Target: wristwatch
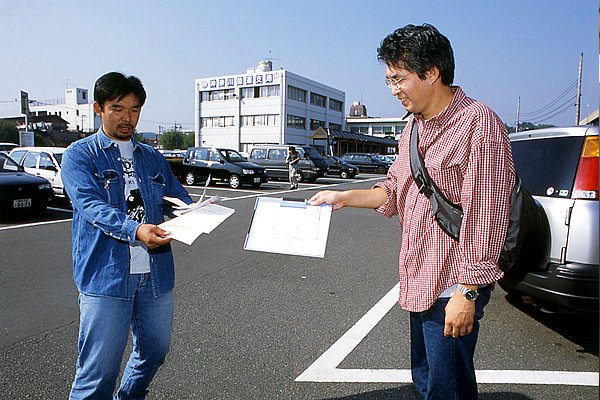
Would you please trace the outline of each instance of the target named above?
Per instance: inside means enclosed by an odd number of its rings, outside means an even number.
[[[460,293],[464,295],[467,300],[472,301],[476,301],[480,293],[476,290],[472,290],[458,283],[457,288],[457,289]]]

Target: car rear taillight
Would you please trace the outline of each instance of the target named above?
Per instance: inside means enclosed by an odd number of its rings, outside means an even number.
[[[584,143],[582,152],[577,171],[573,193],[573,198],[586,199],[598,199],[599,183],[599,176],[598,172],[599,166],[599,147],[598,136],[593,136],[591,137],[586,137]]]

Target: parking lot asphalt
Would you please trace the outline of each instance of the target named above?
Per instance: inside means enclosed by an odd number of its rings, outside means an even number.
[[[257,195],[280,197],[291,195],[285,182],[271,182],[258,189],[233,190],[221,185],[209,187],[207,195],[220,195],[225,206],[234,208],[237,212],[209,235],[201,235],[192,246],[174,242],[176,264],[175,313],[172,349],[151,387],[150,399],[418,399],[407,374],[410,366],[407,313],[394,304],[400,229],[396,219],[387,219],[370,210],[344,209],[333,214],[324,259],[245,251],[243,245]],[[43,220],[11,221],[0,224],[2,251],[0,269],[0,399],[66,399],[74,373],[78,324],[77,292],[72,280],[70,245],[70,211],[59,204]],[[598,399],[598,315],[547,312],[530,305],[509,301],[498,287],[485,311],[476,359],[481,399]],[[292,196],[308,198],[318,189],[368,188],[381,176],[364,174],[353,180],[323,179],[314,184],[304,184]],[[198,197],[203,188],[196,186],[187,188]]]

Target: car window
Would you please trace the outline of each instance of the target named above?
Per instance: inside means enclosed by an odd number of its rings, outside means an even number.
[[[21,167],[16,164],[12,159],[8,157],[3,154],[0,154],[0,172],[14,172],[18,171]]]
[[[64,154],[60,153],[56,153],[55,152],[54,157],[59,166],[61,166],[62,162],[62,155]]]
[[[10,156],[17,164],[21,164],[21,162],[23,158],[27,152],[26,150],[17,150],[11,152]]]
[[[217,150],[209,150],[208,153],[208,160],[211,161],[217,162],[220,161],[220,156]]]
[[[253,149],[251,152],[251,158],[260,159],[266,159],[267,151],[267,149]]]
[[[53,162],[49,154],[45,153],[41,153],[39,159],[39,168],[42,169],[54,169],[55,167]]]
[[[31,152],[29,152],[25,157],[22,163],[23,166],[27,168],[36,168],[37,164],[37,160],[39,155],[39,153]]]
[[[240,162],[245,161],[245,159],[241,154],[236,151],[232,150],[222,150],[220,151],[222,156],[229,161],[234,162]]]
[[[286,158],[287,154],[287,150],[283,149],[270,149],[268,153],[268,159],[273,160],[283,160]]]
[[[570,197],[574,182],[577,167],[583,143],[584,137],[576,136],[558,138],[512,141],[512,148],[514,164],[525,188],[533,195],[557,197]]]

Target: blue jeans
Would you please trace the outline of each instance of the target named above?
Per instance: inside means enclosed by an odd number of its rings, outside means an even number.
[[[476,302],[475,320],[472,334],[457,338],[445,337],[443,333],[444,329],[445,311],[449,298],[442,298],[437,300],[430,309],[424,312],[410,312],[411,348],[411,366],[413,383],[423,398],[429,400],[451,399],[456,400],[477,399],[477,386],[473,358],[479,331],[479,321],[483,316],[483,309],[489,301],[491,293],[490,287],[479,289],[480,294]]]
[[[151,381],[163,362],[169,350],[173,311],[173,297],[172,290],[155,299],[153,295],[150,273],[129,275],[129,295],[127,300],[107,297],[92,296],[79,293],[80,325],[78,346],[79,354],[76,366],[76,373],[69,399],[112,399],[122,359],[131,329],[133,339],[133,349],[123,374],[120,386],[114,399],[145,399]]]

